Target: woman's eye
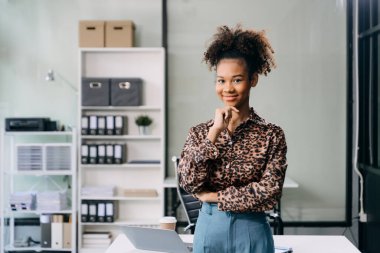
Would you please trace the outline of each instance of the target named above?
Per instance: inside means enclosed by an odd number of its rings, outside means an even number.
[[[217,79],[217,84],[223,84],[224,82],[224,80],[220,79],[218,81]]]
[[[239,79],[236,79],[235,78],[234,83],[239,83],[243,80]]]

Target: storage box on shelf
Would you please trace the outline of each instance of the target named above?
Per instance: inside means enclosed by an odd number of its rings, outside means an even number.
[[[79,46],[82,47],[116,47],[114,48],[133,47],[134,45],[134,36],[135,26],[132,20],[109,20],[105,21],[101,20],[80,20],[79,23]]]
[[[57,251],[76,252],[76,209],[77,204],[76,193],[77,180],[76,175],[76,130],[68,132],[41,131],[37,132],[9,132],[1,131],[1,197],[2,201],[1,242],[4,251]],[[27,218],[32,220],[41,225],[27,237],[17,233],[16,224]]]
[[[82,47],[104,47],[105,45],[105,21],[97,20],[83,20],[79,22],[79,46]]]
[[[106,23],[105,38],[105,46],[108,47],[133,47],[134,45],[134,34],[135,26],[133,22],[129,20],[115,20],[111,21],[107,21]]]
[[[80,73],[79,80],[82,84],[80,99],[80,116],[81,128],[79,146],[79,193],[80,216],[79,225],[79,247],[81,252],[101,252],[116,235],[121,233],[123,226],[158,226],[159,219],[164,215],[164,202],[163,185],[165,173],[165,90],[164,49],[157,48],[92,49],[88,48],[80,50]],[[150,125],[148,134],[141,135],[134,119],[141,115],[148,115],[154,122]],[[111,234],[98,243],[93,240],[84,241],[84,235],[95,232]],[[104,83],[102,92],[92,90],[91,85],[95,87],[99,80]],[[90,94],[96,94],[96,99]]]

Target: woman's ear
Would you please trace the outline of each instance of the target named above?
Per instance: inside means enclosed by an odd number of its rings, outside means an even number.
[[[251,87],[255,87],[256,86],[258,82],[258,78],[259,78],[257,73],[253,73],[251,79]]]

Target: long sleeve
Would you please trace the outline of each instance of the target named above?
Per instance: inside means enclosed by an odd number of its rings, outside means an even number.
[[[179,164],[177,174],[178,172],[179,182],[180,186],[188,192],[194,194],[203,190],[205,186],[209,180],[209,172],[208,165],[209,161],[217,158],[219,154],[218,150],[214,144],[209,140],[207,138],[205,134],[208,132],[204,130],[205,125],[201,125],[196,127],[191,128],[181,154],[181,158]]]
[[[285,173],[287,168],[287,163],[286,159],[287,147],[284,133],[282,129],[276,126],[273,129],[273,134],[270,141],[270,145],[268,149],[268,159],[264,171],[260,180],[256,182],[251,182],[243,186],[238,187],[234,186],[230,186],[225,189],[218,192],[218,206],[220,210],[225,211],[243,212],[250,211],[265,211],[273,209],[277,202],[280,198],[282,193],[282,189],[285,177]]]

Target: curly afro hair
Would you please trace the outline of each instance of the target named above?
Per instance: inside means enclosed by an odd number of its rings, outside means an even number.
[[[254,73],[267,75],[276,65],[273,57],[274,51],[265,35],[265,31],[243,30],[240,25],[238,25],[233,29],[226,26],[217,27],[217,33],[215,34],[211,43],[204,54],[204,60],[208,65],[210,69],[215,69],[221,59],[230,58],[230,59],[241,58],[246,61],[249,78]]]

